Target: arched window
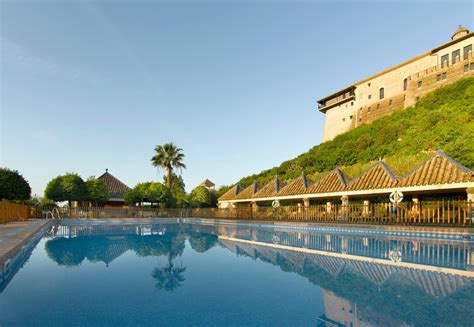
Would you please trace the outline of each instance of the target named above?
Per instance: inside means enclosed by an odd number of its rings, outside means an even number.
[[[379,99],[383,99],[384,97],[384,87],[381,87],[379,90]]]
[[[408,80],[406,77],[403,81],[403,91],[406,91],[408,86]]]

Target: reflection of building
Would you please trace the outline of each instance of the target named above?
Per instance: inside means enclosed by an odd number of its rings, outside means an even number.
[[[365,308],[361,308],[354,302],[350,301],[338,296],[334,293],[326,290],[322,291],[324,300],[325,314],[317,318],[320,326],[342,326],[361,327],[382,326],[386,327],[407,326],[403,321],[400,321],[393,317],[388,317],[377,311]]]
[[[276,265],[285,271],[295,272],[306,278],[312,283],[321,287],[325,305],[325,314],[318,317],[318,326],[384,326],[433,325],[437,318],[433,316],[433,307],[449,305],[457,296],[466,297],[465,301],[472,303],[473,279],[462,275],[442,273],[432,270],[428,270],[355,260],[327,255],[305,253],[301,251],[282,250],[260,245],[255,245],[248,241],[242,242],[235,240],[220,238],[219,242],[226,248],[240,256],[246,256]],[[462,309],[452,308],[454,314],[461,314]],[[424,303],[419,303],[420,298]],[[442,256],[437,258],[443,260]]]
[[[97,178],[104,183],[109,193],[110,197],[108,201],[105,204],[106,207],[121,207],[125,206],[125,202],[124,198],[125,194],[130,188],[107,171],[109,170],[106,168],[106,172]]]
[[[467,29],[460,27],[452,36],[451,41],[424,53],[364,79],[323,98],[318,101],[319,111],[326,114],[323,141],[327,141],[362,124],[370,122],[395,111],[413,105],[420,97],[437,88],[474,73],[474,59],[472,55],[474,39],[474,33],[470,33]]]

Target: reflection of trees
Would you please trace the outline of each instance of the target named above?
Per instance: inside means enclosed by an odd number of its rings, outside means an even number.
[[[218,237],[215,235],[198,232],[189,232],[188,235],[188,239],[192,249],[197,252],[199,253],[203,253],[207,251],[217,244]]]
[[[70,239],[62,238],[55,238],[46,242],[45,247],[46,252],[49,257],[60,265],[69,266],[76,266],[80,265],[86,256],[86,251],[80,242],[71,242]]]

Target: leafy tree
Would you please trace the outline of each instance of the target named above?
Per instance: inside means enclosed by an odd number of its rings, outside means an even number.
[[[208,189],[205,187],[201,185],[192,190],[191,195],[191,202],[199,207],[205,207],[210,205],[211,203],[211,195]]]
[[[51,180],[48,184],[46,188],[45,193],[46,198],[53,200],[57,202],[64,201],[68,201],[69,207],[72,201],[81,201],[85,200],[87,196],[87,192],[85,183],[82,178],[78,175],[73,173],[69,173],[57,177]]]
[[[147,182],[143,183],[139,183],[125,194],[125,201],[128,203],[139,203],[140,206],[142,206],[144,202],[155,203],[168,203],[171,197],[170,192],[167,187],[160,183],[156,182]]]
[[[172,185],[171,189],[172,201],[173,206],[178,207],[183,207],[187,202],[187,195],[185,189],[185,184],[183,179],[182,176],[172,173],[172,181],[171,185]],[[163,176],[163,182],[166,183],[167,181],[167,175]]]
[[[164,203],[162,204],[168,203],[171,197],[170,191],[169,190],[166,186],[161,183],[155,182],[153,182],[148,185],[146,192],[146,197],[147,201],[151,203],[153,206],[153,203]]]
[[[158,145],[154,148],[155,154],[151,159],[153,166],[162,168],[167,170],[167,185],[169,189],[171,189],[172,179],[172,173],[173,169],[179,169],[186,168],[185,164],[183,163],[184,155],[181,148],[176,147],[173,143],[167,143],[162,146]]]
[[[18,173],[18,171],[7,169],[9,168],[0,168],[0,200],[4,199],[7,200],[28,200],[31,195],[31,187],[21,174]]]
[[[99,203],[103,203],[105,202],[109,199],[110,195],[103,181],[95,178],[90,178],[85,182],[86,194],[86,200],[87,200],[93,203],[97,206]]]

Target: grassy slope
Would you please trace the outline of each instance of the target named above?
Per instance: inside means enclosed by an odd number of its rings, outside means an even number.
[[[244,187],[251,184],[255,179],[262,184],[267,182],[277,174],[283,180],[295,178],[303,171],[312,178],[316,179],[324,172],[332,169],[336,163],[345,173],[352,177],[358,174],[375,160],[383,158],[395,173],[402,174],[430,155],[439,146],[443,151],[469,168],[474,168],[474,77],[469,77],[435,91],[421,98],[416,105],[405,110],[400,110],[389,116],[381,118],[370,125],[363,125],[353,130],[338,136],[334,140],[315,146],[305,153],[291,160],[283,162],[280,166],[252,175],[242,178],[239,183]]]

